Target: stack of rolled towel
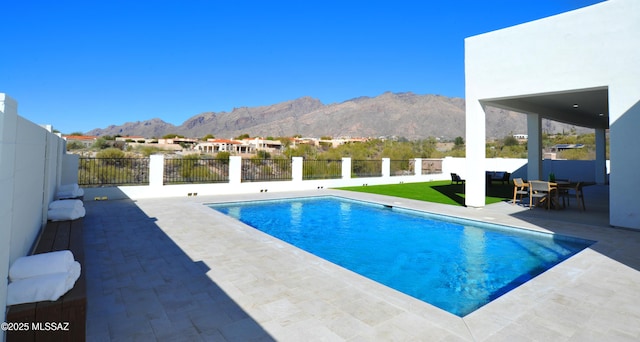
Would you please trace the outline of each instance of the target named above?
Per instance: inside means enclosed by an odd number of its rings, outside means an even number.
[[[73,287],[80,275],[81,267],[79,263],[75,261],[72,252],[67,250],[53,252],[40,254],[18,258],[12,265],[9,270],[9,276],[10,282],[7,291],[7,305],[11,305],[34,302],[45,301],[54,301],[58,299]]]
[[[86,211],[81,200],[57,200],[50,203],[48,209],[47,219],[53,221],[74,220],[85,216]]]
[[[84,195],[84,191],[83,189],[79,187],[77,183],[73,184],[69,184],[61,185],[58,189],[56,195],[58,199],[62,199],[79,198],[83,196]]]

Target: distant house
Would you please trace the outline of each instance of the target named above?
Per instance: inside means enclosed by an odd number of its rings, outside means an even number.
[[[276,152],[282,150],[282,145],[281,141],[277,140],[271,140],[259,138],[253,138],[249,139],[243,139],[243,144],[249,145],[254,148],[252,150],[256,151],[261,150],[269,152]]]
[[[526,140],[528,139],[528,135],[526,134],[513,134],[513,136],[515,139],[522,140]]]
[[[223,139],[208,139],[207,142],[200,142],[194,146],[194,150],[203,153],[208,153],[215,154],[221,152],[228,152],[233,154],[250,153],[254,153],[254,148],[251,146],[240,141],[235,140]]]
[[[146,139],[145,137],[141,136],[127,136],[123,137],[116,137],[115,139],[116,141],[129,142],[144,143],[148,143],[148,142],[153,139]]]
[[[365,142],[370,140],[370,138],[341,138],[329,139],[307,138],[296,138],[294,142],[296,144],[307,144],[316,146],[320,146],[321,144],[330,145],[335,148],[335,147],[349,143],[361,142]]]
[[[321,142],[331,143],[332,147],[336,147],[342,145],[350,143],[365,142],[369,140],[369,138],[340,138],[336,139],[326,140],[321,140]]]
[[[319,144],[319,140],[318,138],[306,137],[302,137],[300,138],[294,138],[292,144],[294,147],[297,145],[303,144],[316,146]]]
[[[579,149],[584,147],[584,144],[558,144],[550,148],[552,152],[557,152],[566,150],[575,149]]]
[[[73,135],[72,135],[69,135],[61,137],[68,142],[66,143],[68,144],[73,143],[77,143],[81,144],[85,147],[91,147],[97,141],[98,137],[96,136]]]
[[[198,142],[198,140],[193,138],[184,138],[177,137],[173,138],[164,139],[158,139],[158,144],[162,145],[181,144],[192,145],[196,145]]]

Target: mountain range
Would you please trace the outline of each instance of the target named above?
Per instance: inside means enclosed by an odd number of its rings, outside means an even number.
[[[459,136],[465,137],[465,99],[433,95],[420,95],[409,92],[405,93],[396,93],[387,92],[375,97],[360,97],[338,103],[324,105],[320,100],[310,97],[304,97],[267,106],[233,108],[232,112],[205,112],[191,117],[178,127],[157,118],[145,121],[128,122],[121,125],[93,129],[85,134],[100,136],[108,135],[156,137],[161,137],[171,133],[189,137],[202,137],[210,133],[218,138],[230,138],[245,134],[252,136],[273,137],[300,135],[307,137],[369,137],[392,136],[410,139],[421,139],[429,137],[437,137],[449,140]],[[486,118],[486,132],[488,138],[501,138],[515,133],[526,134],[526,115],[496,108],[488,108]],[[572,126],[546,120],[543,124],[546,132],[559,132],[569,130]]]

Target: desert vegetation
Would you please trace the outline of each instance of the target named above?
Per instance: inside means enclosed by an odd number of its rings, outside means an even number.
[[[433,137],[423,139],[409,140],[404,138],[382,139],[373,139],[363,142],[348,143],[335,147],[327,143],[322,143],[317,146],[309,144],[291,144],[291,137],[269,137],[273,140],[279,140],[283,142],[283,151],[269,153],[261,150],[252,158],[259,159],[302,157],[308,160],[338,160],[344,157],[349,157],[355,160],[378,160],[382,158],[389,158],[393,160],[406,160],[417,158],[465,157],[465,142],[462,137],[458,137],[448,142],[439,141]],[[560,134],[542,134],[543,150],[556,153],[556,159],[581,160],[595,160],[595,133],[579,134],[572,132]],[[140,156],[147,157],[154,153],[175,154],[175,151],[167,150],[153,144],[130,144],[120,141],[115,141],[114,137],[105,136],[98,139],[89,147],[77,142],[71,142],[66,146],[70,152],[80,154],[84,156],[97,156],[105,151],[119,150],[123,153],[122,157]],[[527,141],[521,141],[508,134],[505,138],[486,141],[486,157],[491,158],[527,158]],[[580,147],[554,151],[553,147],[559,144],[575,145]],[[221,152],[220,158],[229,158],[229,152]],[[187,146],[183,150],[182,154],[187,154],[191,152]],[[241,137],[250,137],[247,133]],[[606,149],[608,157],[608,142]]]

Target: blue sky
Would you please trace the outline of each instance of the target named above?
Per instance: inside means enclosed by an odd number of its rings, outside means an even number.
[[[2,6],[2,47],[0,54],[0,90],[17,100],[19,115],[39,124],[50,124],[63,133],[86,132],[92,129],[157,118],[176,125],[199,113],[230,111],[235,107],[268,105],[305,96],[317,98],[326,104],[341,102],[360,96],[376,96],[386,91],[464,97],[464,38],[591,5],[602,0],[572,0],[394,1],[360,0],[250,1],[192,0],[40,1],[5,1]]]

